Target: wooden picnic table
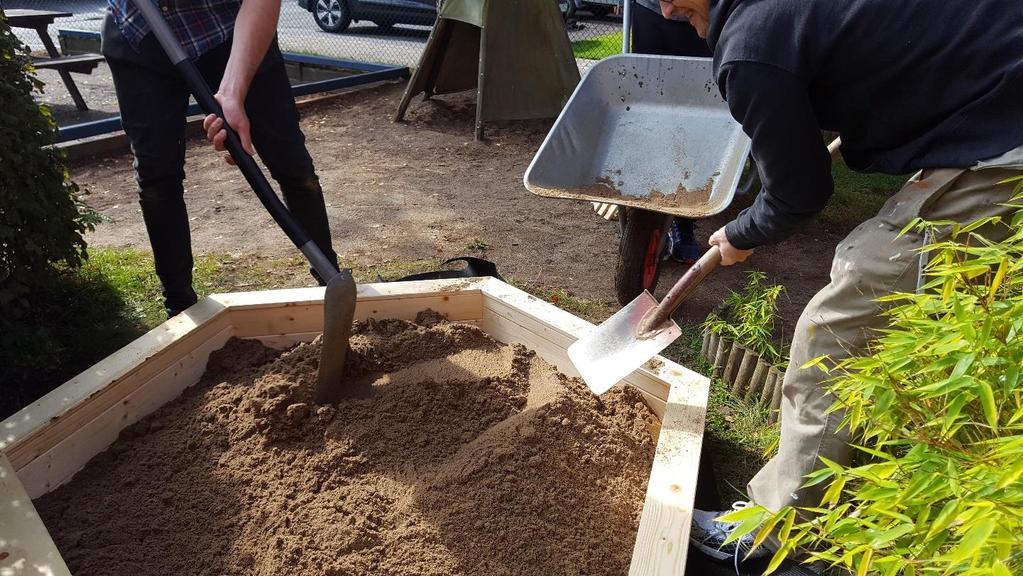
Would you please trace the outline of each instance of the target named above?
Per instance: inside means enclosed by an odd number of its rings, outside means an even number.
[[[79,111],[86,111],[88,108],[70,73],[91,73],[103,59],[101,55],[93,54],[62,56],[49,35],[48,28],[56,18],[69,17],[73,15],[69,12],[28,9],[4,10],[9,26],[14,27],[35,30],[47,51],[49,58],[34,59],[33,62],[38,69],[56,69]]]

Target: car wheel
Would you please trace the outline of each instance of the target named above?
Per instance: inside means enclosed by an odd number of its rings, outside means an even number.
[[[335,33],[344,31],[348,27],[351,22],[351,17],[350,10],[345,0],[315,0],[313,15],[317,24],[322,30]]]

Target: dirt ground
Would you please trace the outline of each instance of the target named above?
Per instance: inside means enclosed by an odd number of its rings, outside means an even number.
[[[233,341],[211,356],[205,378],[173,402],[123,432],[122,437],[67,484],[37,501],[37,508],[74,573],[135,576],[176,574],[448,576],[468,575],[620,575],[628,570],[660,424],[635,389],[619,388],[597,399],[576,379],[567,379],[524,347],[498,344],[475,326],[445,322],[429,312],[413,323],[397,320],[359,322],[354,330],[345,381],[363,393],[330,406],[312,402],[319,343],[303,344],[280,355],[253,341]]]
[[[326,195],[335,246],[342,259],[364,267],[385,262],[454,257],[470,253],[470,247],[486,246],[483,256],[495,262],[503,275],[536,285],[564,288],[581,297],[614,301],[612,278],[617,248],[617,224],[597,218],[588,203],[533,197],[521,184],[525,169],[549,128],[550,121],[517,122],[488,127],[486,143],[473,141],[474,100],[471,95],[444,96],[424,103],[414,102],[404,124],[390,122],[405,85],[388,84],[350,93],[304,110],[302,125]],[[188,147],[186,193],[192,223],[193,245],[198,253],[289,255],[296,253],[249,190],[239,172],[229,167],[202,141],[193,140]],[[748,264],[725,269],[711,276],[683,309],[682,318],[698,322],[743,280],[743,271],[756,267],[768,273],[771,282],[784,284],[788,290],[779,314],[787,324],[793,322],[809,297],[827,282],[831,254],[841,232],[812,228],[778,246],[759,249]],[[130,154],[74,165],[73,178],[90,193],[86,202],[110,218],[87,238],[93,246],[129,246],[149,248],[137,203]],[[699,223],[696,232],[702,240],[732,217],[734,210]],[[668,263],[659,285],[661,293],[684,271],[679,264]]]

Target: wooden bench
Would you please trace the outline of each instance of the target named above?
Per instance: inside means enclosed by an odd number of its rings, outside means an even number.
[[[103,55],[95,54],[78,54],[80,55],[61,56],[53,58],[33,58],[32,63],[35,68],[39,70],[48,69],[78,73],[91,73],[104,59]]]
[[[91,58],[82,59],[77,56],[62,56],[57,49],[49,35],[48,29],[55,19],[72,16],[70,12],[27,9],[12,9],[4,11],[8,24],[14,28],[35,29],[50,58],[33,59],[33,63],[37,69],[53,69],[58,72],[78,110],[87,111],[88,107],[71,76],[72,72],[91,73],[102,59],[100,55],[87,55]],[[92,59],[98,59],[94,62],[88,62]]]

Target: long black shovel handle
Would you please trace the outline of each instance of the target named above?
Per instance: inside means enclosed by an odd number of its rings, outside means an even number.
[[[686,298],[721,261],[721,254],[718,246],[712,246],[676,283],[658,305],[645,316],[640,324],[638,332],[644,334],[654,331],[670,319],[673,314]]]
[[[224,120],[224,124],[227,134],[226,147],[252,189],[273,218],[298,249],[302,252],[323,281],[327,281],[338,274],[338,268],[320,249],[281,201],[252,157],[244,151],[238,134]],[[223,111],[209,87],[193,62],[189,59],[164,19],[154,0],[133,0],[171,61],[181,74],[200,107],[207,114],[214,114],[223,119]]]

